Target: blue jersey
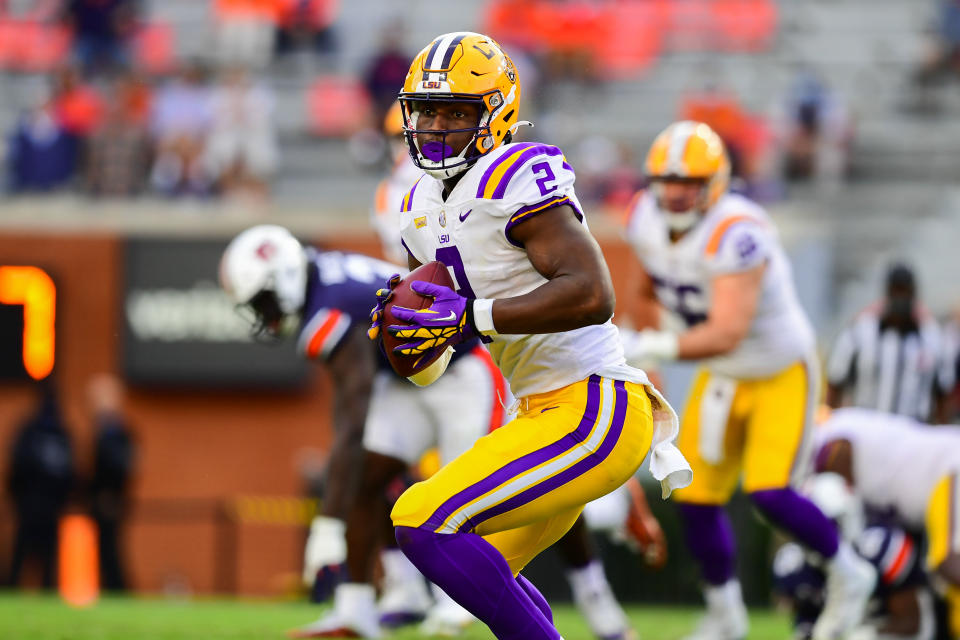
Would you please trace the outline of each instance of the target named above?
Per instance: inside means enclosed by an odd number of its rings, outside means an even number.
[[[879,523],[872,523],[854,540],[854,546],[859,554],[874,565],[878,575],[877,583],[872,599],[870,616],[884,615],[886,599],[897,591],[924,586],[927,582],[916,541],[912,536],[899,528]],[[773,565],[774,590],[792,601],[795,627],[802,632],[811,630],[824,605],[826,581],[826,575],[822,568],[811,563],[800,546],[794,543],[786,543],[776,554]]]
[[[375,294],[393,274],[407,272],[404,267],[359,254],[307,249],[308,270],[307,287],[302,322],[297,343],[298,352],[309,359],[328,361],[353,330],[366,331],[370,324],[369,315],[376,302]],[[393,371],[382,352],[378,349],[377,364],[380,369]],[[457,354],[466,353],[476,346],[477,340],[457,346]]]

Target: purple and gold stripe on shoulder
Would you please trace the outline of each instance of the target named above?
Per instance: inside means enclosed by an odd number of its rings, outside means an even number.
[[[513,239],[511,233],[514,227],[523,222],[555,207],[567,205],[572,207],[577,218],[582,222],[584,217],[576,202],[566,195],[564,196],[554,196],[543,201],[526,206],[521,208],[510,217],[505,227],[504,232],[508,241],[515,246],[522,247],[523,245]]]
[[[502,199],[513,176],[531,159],[541,156],[564,156],[559,148],[549,145],[537,143],[521,143],[511,147],[498,158],[492,162],[481,177],[477,192],[477,198],[493,199]],[[563,159],[563,167],[573,173],[572,167]]]
[[[401,204],[401,212],[406,212],[411,210],[413,201],[413,197],[419,183],[425,176],[421,176],[414,184],[410,190],[404,197]]]

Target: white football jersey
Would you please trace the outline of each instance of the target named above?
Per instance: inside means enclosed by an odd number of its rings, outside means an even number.
[[[411,255],[422,264],[438,259],[447,265],[461,295],[479,298],[506,298],[527,294],[548,281],[533,268],[524,249],[511,238],[511,229],[520,222],[558,205],[570,205],[586,226],[574,189],[575,174],[558,147],[536,143],[511,143],[489,153],[468,169],[444,202],[442,181],[423,176],[403,199],[400,225],[403,243]],[[489,350],[518,398],[556,389],[625,364],[618,331],[609,320],[603,324],[557,333],[528,335],[518,334],[492,336]]]
[[[733,194],[724,194],[696,225],[676,242],[671,242],[665,216],[670,214],[660,210],[649,190],[640,197],[630,214],[627,233],[628,239],[653,281],[658,301],[688,328],[705,320],[710,309],[712,282],[715,277],[747,270],[762,264],[766,265],[755,315],[747,335],[733,351],[708,359],[705,364],[718,374],[744,379],[767,377],[812,354],[815,344],[814,332],[797,298],[790,266],[773,223],[761,207],[747,198]]]
[[[404,196],[423,173],[412,161],[405,145],[403,149],[396,155],[390,174],[381,181],[377,188],[371,213],[371,222],[380,239],[384,256],[391,262],[406,264],[406,253],[402,247],[400,235],[400,204]]]
[[[945,475],[953,470],[960,471],[960,428],[953,426],[930,426],[902,416],[861,408],[845,408],[833,411],[829,419],[814,431],[817,448],[833,440],[844,439],[851,441],[853,449],[853,477],[857,491],[867,505],[882,510],[892,510],[909,526],[922,529],[928,500],[936,484]]]

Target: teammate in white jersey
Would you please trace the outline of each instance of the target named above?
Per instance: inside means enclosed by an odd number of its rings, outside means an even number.
[[[837,638],[858,622],[875,582],[874,570],[838,537],[833,525],[814,504],[791,488],[805,468],[806,443],[818,392],[813,333],[796,297],[789,265],[772,222],[758,204],[728,192],[729,164],[721,138],[705,124],[686,120],[670,125],[654,140],[644,167],[652,185],[634,205],[629,223],[629,238],[649,278],[646,317],[660,317],[660,328],[624,334],[628,361],[681,359],[704,361],[691,389],[682,419],[679,446],[694,468],[694,483],[674,495],[686,525],[688,545],[701,567],[708,611],[693,639],[737,640],[747,634],[747,618],[734,568],[734,544],[731,526],[723,508],[740,482],[758,509],[773,523],[828,560],[828,601],[814,629],[814,640]]]
[[[408,354],[433,352],[475,335],[482,335],[520,403],[519,416],[483,439],[428,480],[413,486],[400,497],[391,514],[401,548],[419,569],[486,624],[500,639],[533,640],[559,639],[548,603],[519,572],[530,560],[565,533],[587,503],[625,483],[652,448],[651,471],[662,481],[665,494],[689,481],[689,467],[669,441],[675,436],[676,416],[640,370],[626,366],[617,330],[610,322],[614,294],[606,264],[586,225],[573,189],[574,173],[558,148],[541,144],[509,144],[518,122],[520,86],[513,63],[494,40],[480,34],[463,32],[440,35],[415,58],[400,97],[411,156],[426,173],[403,199],[400,231],[412,266],[439,259],[451,270],[458,290],[417,282],[413,289],[434,299],[430,307],[420,311],[393,308],[393,314],[405,324],[385,328],[407,342],[397,348]],[[378,337],[389,290],[382,290],[372,316],[371,337]],[[435,377],[443,371],[443,358],[417,378]]]
[[[818,471],[829,471],[843,475],[867,505],[884,512],[892,512],[907,529],[925,533],[927,545],[926,564],[928,569],[948,584],[948,598],[951,609],[952,637],[960,637],[960,428],[952,425],[928,426],[906,417],[865,409],[847,408],[833,411],[828,419],[816,431],[816,464]]]
[[[384,118],[383,131],[388,140],[392,161],[390,173],[380,181],[376,189],[371,214],[371,223],[379,236],[384,254],[389,261],[402,264],[406,263],[406,253],[402,247],[400,235],[400,210],[399,203],[412,186],[424,173],[412,162],[403,137],[401,106],[396,102]]]

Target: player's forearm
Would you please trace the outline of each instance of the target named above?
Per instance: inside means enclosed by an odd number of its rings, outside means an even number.
[[[745,336],[745,333],[733,328],[725,327],[716,323],[711,323],[709,320],[703,324],[697,325],[678,336],[677,348],[677,357],[684,360],[709,358],[731,352],[737,347]]]
[[[493,324],[498,334],[532,334],[562,332],[605,322],[612,317],[615,301],[613,290],[609,282],[598,282],[574,273],[555,277],[529,293],[517,297],[497,299],[493,303],[492,310]]]

